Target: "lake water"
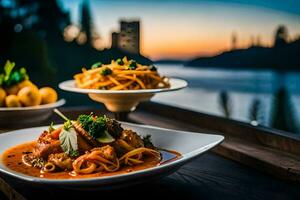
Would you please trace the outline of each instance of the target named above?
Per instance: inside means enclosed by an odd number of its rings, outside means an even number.
[[[219,68],[195,68],[185,67],[181,65],[161,65],[157,65],[160,73],[169,76],[182,78],[188,81],[189,85],[188,88],[179,91],[159,94],[154,97],[153,101],[180,107],[191,110],[220,116],[224,116],[220,103],[220,91],[227,91],[229,98],[229,103],[231,110],[231,118],[234,119],[246,122],[250,122],[250,111],[254,100],[257,99],[261,102],[260,111],[260,117],[259,124],[266,126],[269,126],[271,122],[272,111],[272,107],[274,100],[274,94],[281,85],[285,85],[290,95],[295,117],[300,123],[300,73],[293,72],[287,73],[277,73],[271,70],[263,70],[259,71],[249,70],[238,70]]]

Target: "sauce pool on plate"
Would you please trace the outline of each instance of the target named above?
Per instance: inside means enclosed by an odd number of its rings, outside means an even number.
[[[4,165],[13,170],[17,172],[31,176],[52,179],[75,179],[96,177],[111,176],[113,175],[124,174],[149,168],[164,164],[175,160],[181,157],[181,154],[175,151],[164,150],[160,150],[161,156],[162,158],[160,159],[154,156],[150,156],[145,158],[143,163],[138,165],[130,166],[125,166],[121,167],[118,171],[114,172],[101,172],[89,174],[77,174],[70,172],[65,171],[48,173],[43,171],[42,170],[28,165],[23,162],[22,157],[27,154],[31,154],[33,149],[37,142],[33,141],[28,143],[21,144],[8,149],[3,153],[2,157]]]

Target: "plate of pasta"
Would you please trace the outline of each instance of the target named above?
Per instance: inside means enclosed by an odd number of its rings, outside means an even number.
[[[131,185],[147,181],[170,174],[184,164],[220,143],[224,138],[224,136],[170,130],[156,127],[120,122],[105,116],[85,115],[79,115],[76,120],[71,120],[58,111],[56,111],[66,122],[62,125],[51,125],[47,127],[39,127],[19,130],[5,133],[0,135],[0,139],[3,143],[0,147],[0,173],[4,174],[23,181],[25,183],[43,185],[54,185],[70,189],[104,189],[108,187],[118,187]]]
[[[59,84],[60,89],[71,92],[88,94],[91,99],[98,102],[104,103],[108,110],[115,112],[126,112],[133,111],[139,102],[148,100],[157,93],[175,91],[187,87],[187,82],[184,80],[176,78],[172,78],[160,75],[157,68],[152,65],[147,66],[125,58],[113,60],[108,64],[103,64],[99,62],[92,65],[89,69],[85,68],[82,68],[82,72],[74,75],[74,80],[65,81]]]

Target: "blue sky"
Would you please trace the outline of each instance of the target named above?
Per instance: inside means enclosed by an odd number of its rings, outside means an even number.
[[[262,44],[268,46],[272,45],[274,31],[278,25],[285,24],[289,31],[291,40],[300,34],[300,1],[286,0],[259,0],[246,1],[244,0],[214,0],[210,1],[206,0],[188,0],[184,1],[174,0],[167,0],[163,1],[153,0],[136,1],[106,0],[90,0],[90,5],[95,28],[102,37],[103,47],[110,47],[110,35],[112,31],[117,31],[119,28],[118,22],[120,18],[141,20],[142,43],[141,47],[142,53],[155,59],[164,58],[185,58],[192,57],[196,55],[211,55],[230,48],[230,39],[233,32],[237,34],[238,38],[238,47],[245,48],[250,45],[251,38],[259,38]],[[73,24],[79,24],[79,7],[83,0],[61,0],[63,7],[71,12],[71,16]]]

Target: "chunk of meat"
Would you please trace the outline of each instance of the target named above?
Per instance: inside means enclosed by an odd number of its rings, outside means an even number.
[[[118,155],[120,156],[136,148],[143,147],[144,147],[144,143],[141,137],[135,132],[131,130],[123,130],[121,134],[119,139],[118,139],[112,144],[114,148],[115,148]]]
[[[51,162],[52,163],[58,167],[64,170],[71,170],[73,169],[72,164],[73,160],[67,155],[64,153],[60,153],[56,154],[50,154],[48,158],[48,162]]]
[[[135,148],[144,147],[144,144],[142,138],[135,132],[131,130],[123,130],[121,134],[120,139],[122,139],[131,146]]]
[[[108,119],[107,117],[106,124],[107,129],[110,134],[111,135],[115,138],[119,138],[121,134],[124,129],[122,128],[120,123],[113,119]]]
[[[37,157],[39,157],[47,159],[47,158],[50,154],[57,153],[61,153],[62,151],[59,140],[56,140],[52,139],[50,134],[46,131],[44,131],[38,139],[37,143],[33,151],[33,155]]]
[[[90,151],[92,152],[96,152],[97,150],[97,154],[98,154],[102,157],[108,160],[113,161],[116,159],[116,155],[115,151],[113,147],[109,145],[106,145],[106,146],[95,148]]]
[[[92,149],[93,148],[86,140],[82,138],[82,136],[77,133],[77,137],[78,147],[79,151],[81,154]]]

